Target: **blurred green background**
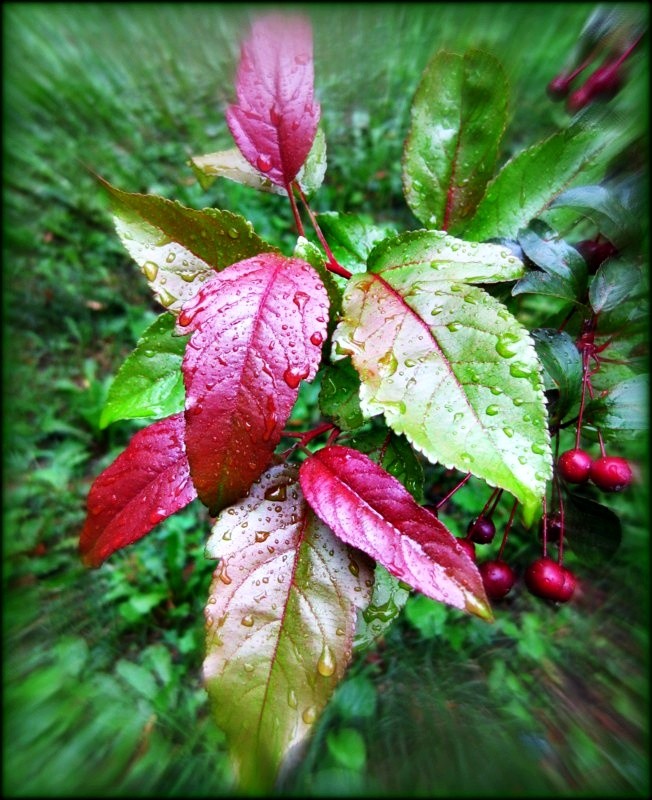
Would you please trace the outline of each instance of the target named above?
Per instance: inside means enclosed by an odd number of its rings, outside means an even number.
[[[3,4],[4,85],[3,434],[4,470],[4,795],[9,796],[228,796],[234,791],[223,738],[211,723],[200,680],[204,601],[212,565],[202,557],[209,520],[195,504],[93,573],[82,570],[75,551],[90,482],[122,449],[138,425],[123,422],[101,431],[97,422],[113,374],[157,312],[145,283],[116,238],[103,196],[89,169],[126,191],[158,193],[193,207],[219,206],[251,218],[258,233],[290,252],[294,238],[287,203],[220,180],[203,192],[186,163],[188,157],[232,146],[224,120],[241,35],[262,4]],[[648,500],[645,481],[611,503],[623,520],[623,546],[608,564],[576,566],[582,582],[576,601],[564,609],[547,606],[519,590],[499,607],[492,627],[415,595],[390,633],[371,653],[359,655],[317,728],[300,766],[282,777],[279,791],[286,795],[511,796],[648,796]],[[428,58],[440,47],[459,52],[470,46],[484,48],[501,58],[512,84],[511,117],[502,158],[569,123],[565,110],[546,99],[545,85],[563,66],[594,4],[411,4],[286,6],[310,14],[314,27],[317,91],[328,141],[327,182],[314,199],[314,210],[345,210],[416,227],[401,198],[400,162],[412,96]],[[611,104],[611,125],[647,125],[647,50],[633,59],[631,83]],[[488,492],[473,479],[447,508],[446,522],[459,533],[484,504]]]

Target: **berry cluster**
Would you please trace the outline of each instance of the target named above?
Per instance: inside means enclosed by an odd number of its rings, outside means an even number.
[[[575,448],[562,453],[557,462],[557,471],[560,477],[568,483],[577,484],[585,483],[589,480],[604,492],[616,492],[626,488],[632,481],[632,471],[628,463],[624,458],[604,455],[594,460],[585,450]]]
[[[581,48],[578,52],[579,58],[571,68],[564,70],[553,78],[547,86],[548,96],[553,100],[566,100],[566,107],[569,113],[574,114],[597,100],[607,101],[611,99],[622,89],[626,79],[625,63],[641,39],[643,35],[633,29],[628,36],[614,35],[612,31],[604,31],[602,35],[595,38],[589,46]],[[572,91],[574,82],[606,49],[607,54],[600,66],[595,69],[583,83]]]

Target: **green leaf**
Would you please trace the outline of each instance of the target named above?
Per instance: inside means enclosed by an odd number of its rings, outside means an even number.
[[[157,301],[166,309],[176,314],[184,303],[195,295],[206,279],[229,265],[263,252],[278,252],[275,248],[257,236],[249,222],[239,215],[216,209],[193,210],[159,196],[126,193],[100,179],[110,198],[115,226],[122,243],[145,275]]]
[[[352,214],[345,214],[334,212],[326,212],[318,214],[318,222],[337,262],[353,273],[365,272],[369,254],[378,243],[396,234],[390,227],[382,227],[372,224],[361,216]]]
[[[348,360],[327,367],[323,372],[319,397],[319,404],[322,414],[331,418],[340,429],[349,430],[361,427],[366,422],[360,408],[359,397],[360,381],[356,372]]]
[[[581,357],[573,339],[565,332],[547,328],[539,328],[531,332],[537,354],[544,368],[544,386],[546,390],[555,389],[558,394],[551,419],[557,423],[561,422],[569,411],[579,402],[581,393],[582,367]]]
[[[351,277],[343,301],[344,317],[334,334],[334,358],[350,355],[361,380],[361,409],[368,416],[384,413],[388,426],[405,437],[432,462],[473,474],[491,484],[507,490],[522,502],[529,519],[542,498],[551,473],[551,454],[540,365],[530,336],[504,306],[479,287],[437,279],[437,270],[400,268],[387,270],[381,275],[370,273]]]
[[[210,187],[216,178],[222,177],[237,183],[259,190],[280,195],[286,195],[285,189],[273,183],[263,174],[252,166],[237,147],[223,151],[192,157],[188,162],[204,190]],[[323,183],[327,165],[326,152],[326,140],[322,129],[318,128],[309,155],[295,178],[306,195],[312,195]]]
[[[398,617],[410,596],[411,588],[393,576],[380,564],[376,564],[374,575],[374,583],[372,597],[368,606],[358,618],[354,646],[356,650],[364,650],[370,647],[382,636]]]
[[[462,281],[468,283],[492,283],[519,279],[524,274],[524,265],[508,248],[500,244],[468,242],[451,236],[442,231],[419,230],[405,233],[387,240],[374,247],[368,258],[369,271],[379,273],[391,270],[397,275],[407,272],[443,281]]]
[[[536,293],[560,298],[581,306],[585,299],[587,280],[587,269],[585,261],[577,250],[558,237],[557,233],[540,220],[533,220],[529,227],[520,232],[518,240],[526,256],[540,269],[531,271],[514,286],[512,294]]]
[[[570,492],[566,497],[564,511],[565,537],[567,535],[567,545],[588,567],[596,567],[609,562],[618,550],[622,536],[620,520],[616,514],[608,508],[592,500]]]
[[[205,612],[207,620],[207,653],[204,665],[204,676],[215,721],[224,732],[237,768],[241,790],[265,794],[271,789],[280,765],[290,750],[295,756],[344,673],[350,658],[357,610],[369,602],[371,581],[370,563],[364,555],[346,546],[312,513],[301,492],[295,467],[283,465],[271,467],[252,487],[249,495],[220,514],[207,545],[207,556],[221,559],[214,575]]]
[[[154,698],[158,692],[158,686],[152,673],[141,666],[125,659],[120,659],[116,665],[115,670],[118,675],[140,695],[150,700]]]
[[[649,426],[649,375],[638,375],[614,385],[605,396],[593,400],[586,406],[584,420],[591,428],[599,428],[605,439],[619,441],[625,438],[635,438],[647,433]]]
[[[330,730],[327,735],[326,740],[327,747],[329,752],[340,766],[353,770],[361,770],[364,766],[366,762],[366,748],[364,740],[361,734],[356,729],[350,728],[343,728],[339,730]]]
[[[100,429],[118,420],[141,418],[164,418],[183,410],[185,396],[181,366],[188,336],[175,336],[175,317],[166,312],[159,316],[145,332],[118,372],[109,390],[108,397],[100,418]]]
[[[620,259],[612,258],[603,263],[598,269],[591,283],[589,291],[589,299],[592,309],[596,314],[613,310],[619,307],[626,301],[642,295],[646,293],[646,281],[642,269],[638,266]]]
[[[367,718],[374,717],[377,707],[377,695],[374,684],[370,678],[362,674],[347,678],[337,688],[332,701],[332,706],[336,711],[338,716],[347,721],[359,718]]]
[[[632,238],[638,228],[636,217],[624,206],[616,195],[606,187],[599,185],[577,187],[567,190],[553,200],[550,206],[551,211],[558,208],[568,208],[575,209],[590,219],[602,234],[618,248],[627,244]]]
[[[416,217],[425,225],[455,232],[463,229],[464,224],[474,212],[495,169],[499,145],[507,120],[508,83],[500,62],[487,53],[472,50],[461,56],[441,51],[428,64],[417,89],[411,109],[411,123],[403,154],[403,184],[406,200]]]
[[[566,190],[582,171],[594,161],[604,145],[595,130],[575,126],[558,131],[545,140],[521,152],[508,161],[490,184],[473,217],[463,231],[466,238],[480,241],[499,236],[512,238],[534,218],[541,215],[562,192]]]

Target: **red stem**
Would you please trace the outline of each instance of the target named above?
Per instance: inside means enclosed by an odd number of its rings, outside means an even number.
[[[546,557],[547,553],[547,503],[545,494],[542,501],[543,509],[543,557]]]
[[[328,260],[328,269],[334,273],[348,279],[352,276],[352,273],[346,269],[337,262],[324,237],[316,218],[309,205],[301,188],[297,182],[294,182],[293,185],[296,189],[303,204],[309,216],[318,238],[323,248]]]
[[[505,545],[507,541],[508,537],[513,521],[518,504],[518,500],[515,500],[504,532],[502,542],[498,553],[497,560],[502,560],[502,556]]]
[[[292,188],[292,184],[286,184],[285,188],[289,198],[297,230],[300,236],[305,236],[305,232],[303,226]]]
[[[559,501],[560,527],[560,531],[558,547],[558,562],[561,566],[563,563],[563,557],[564,535],[565,531],[564,512],[564,507],[563,498],[560,490],[558,499]]]
[[[445,496],[445,497],[436,504],[435,508],[438,510],[469,480],[471,476],[471,471]]]

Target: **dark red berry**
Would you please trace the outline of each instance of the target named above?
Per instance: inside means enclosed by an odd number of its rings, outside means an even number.
[[[602,490],[608,492],[615,492],[620,491],[628,486],[631,482],[633,476],[632,471],[627,461],[623,458],[611,456],[602,456],[592,463],[589,476],[591,481]]]
[[[564,567],[564,581],[560,590],[557,599],[558,602],[566,602],[572,598],[576,588],[577,582],[575,577],[571,571]]]
[[[479,544],[486,544],[491,542],[495,535],[496,531],[494,523],[490,518],[480,515],[471,522],[467,529],[468,537],[473,541]]]
[[[565,602],[570,599],[575,589],[576,582],[572,573],[560,564],[545,555],[533,562],[527,569],[524,576],[525,583],[529,591],[533,594],[544,599],[552,600],[558,602]]]
[[[594,99],[591,92],[583,85],[569,96],[566,106],[569,113],[576,113],[590,103]]]
[[[564,99],[568,94],[570,90],[570,83],[569,76],[562,73],[551,80],[547,87],[547,93],[551,100],[556,101]]]
[[[562,528],[562,521],[560,512],[556,511],[548,515],[546,519],[546,531],[547,541],[553,543],[558,542],[561,536]],[[542,518],[539,525],[539,539],[543,540],[543,527],[544,519]]]
[[[475,546],[473,542],[468,539],[458,538],[457,541],[459,545],[463,548],[474,562],[476,561],[476,557]]]
[[[479,569],[487,596],[493,600],[500,599],[507,595],[512,588],[516,579],[516,575],[512,569],[505,561],[499,560],[492,560],[482,563],[479,567]]]
[[[561,454],[558,460],[557,467],[559,475],[567,482],[577,484],[586,482],[589,478],[589,474],[593,460],[591,456],[586,452],[580,449],[571,449]]]
[[[606,240],[599,242],[595,240],[584,240],[577,243],[575,247],[583,257],[586,263],[589,274],[594,274],[602,263],[609,258],[617,255],[618,250],[610,241]]]

